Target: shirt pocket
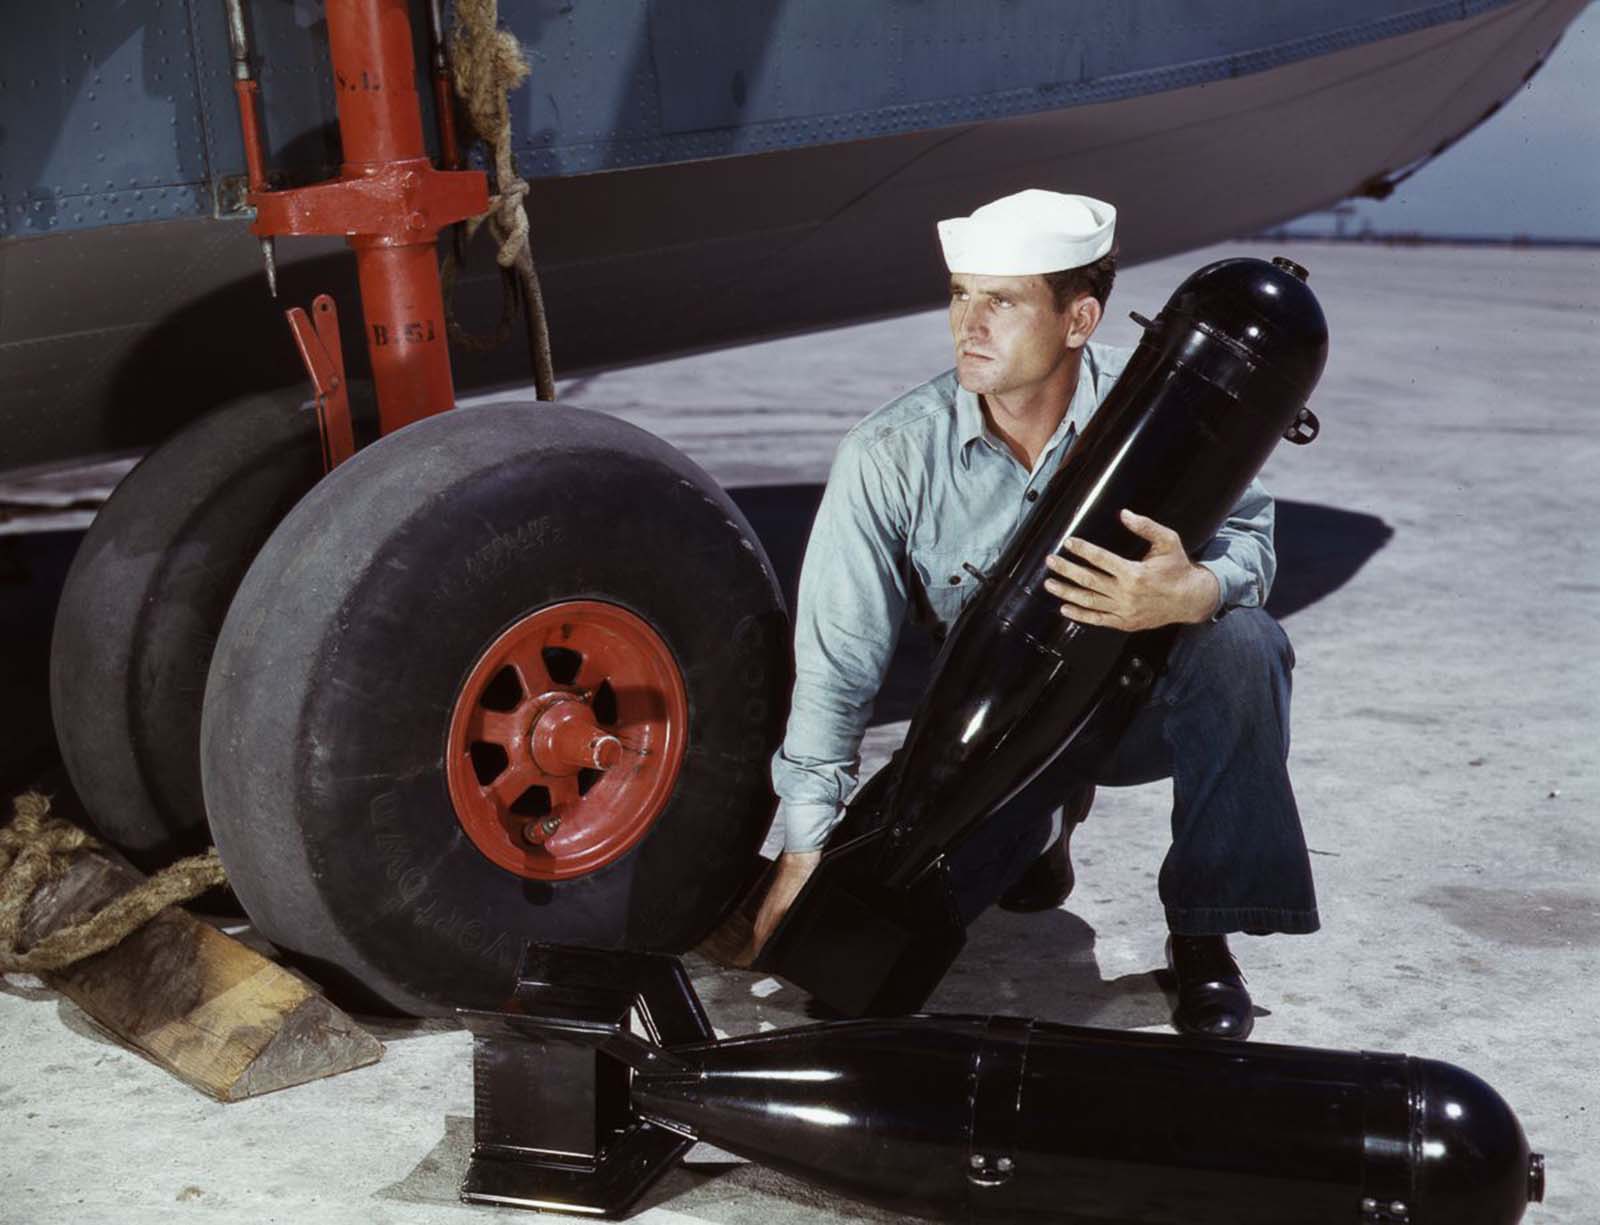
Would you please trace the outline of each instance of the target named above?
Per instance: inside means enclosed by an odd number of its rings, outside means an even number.
[[[928,623],[942,637],[979,590],[980,580],[967,569],[967,564],[987,574],[998,557],[999,548],[966,550],[912,548],[910,554],[913,575],[922,591],[914,606],[921,615],[913,618]]]

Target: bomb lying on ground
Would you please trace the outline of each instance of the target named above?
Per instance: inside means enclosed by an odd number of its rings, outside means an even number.
[[[1476,1076],[1450,1064],[1415,1058],[1090,1029],[1004,1016],[921,1016],[829,1023],[718,1041],[679,961],[668,956],[532,945],[506,1010],[462,1014],[475,1035],[476,1145],[462,1193],[467,1201],[618,1217],[698,1139],[840,1193],[892,1209],[939,1217],[1162,1225],[1515,1225],[1544,1191],[1544,1167],[1505,1101]],[[647,1036],[629,1032],[636,1013]]]

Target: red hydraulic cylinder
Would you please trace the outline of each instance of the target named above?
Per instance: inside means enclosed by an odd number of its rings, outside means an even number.
[[[258,83],[252,79],[235,79],[235,91],[240,113],[246,160],[248,189],[252,192],[261,192],[267,189],[264,153],[257,114],[259,91]]]
[[[454,399],[436,247],[440,229],[488,209],[486,176],[476,171],[440,171],[430,163],[424,145],[419,94],[416,89],[410,14],[406,0],[327,0],[327,24],[344,159],[339,179],[302,188],[250,193],[258,214],[252,230],[263,237],[291,234],[344,235],[355,250],[369,352],[378,399],[380,428],[385,433],[453,406]]]

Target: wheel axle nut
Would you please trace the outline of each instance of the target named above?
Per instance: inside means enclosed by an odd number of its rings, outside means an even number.
[[[523,832],[524,839],[531,844],[540,845],[549,837],[556,833],[561,823],[561,818],[557,815],[551,815],[540,820],[530,821],[525,824]]]
[[[562,693],[553,696],[538,714],[531,727],[529,735],[535,764],[550,775],[570,775],[584,769],[608,770],[620,760],[623,748],[620,739],[600,726],[588,701],[581,695]]]

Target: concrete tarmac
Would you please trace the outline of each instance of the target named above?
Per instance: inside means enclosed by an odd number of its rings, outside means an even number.
[[[1281,578],[1272,604],[1296,644],[1293,775],[1316,869],[1323,928],[1316,936],[1234,940],[1260,1012],[1253,1041],[1411,1053],[1463,1064],[1503,1093],[1548,1161],[1549,1195],[1525,1220],[1573,1225],[1594,1219],[1600,1192],[1600,562],[1588,533],[1600,517],[1600,429],[1592,386],[1600,364],[1600,252],[1235,243],[1126,271],[1100,338],[1132,344],[1129,309],[1153,315],[1182,276],[1220,254],[1287,254],[1309,268],[1334,332],[1330,365],[1314,402],[1324,434],[1309,448],[1279,447],[1263,477],[1280,501]],[[471,1144],[472,1089],[468,1035],[446,1022],[372,1023],[390,1046],[379,1066],[230,1107],[211,1103],[105,1036],[79,1010],[33,980],[0,981],[0,1221],[33,1225],[186,1221],[470,1225],[498,1211],[459,1205],[455,1196]],[[795,566],[806,522],[839,435],[866,411],[950,364],[943,315],[932,312],[568,380],[562,398],[630,418],[685,449],[739,496],[783,570]],[[1167,838],[1168,786],[1103,791],[1074,844],[1079,888],[1059,912],[983,917],[931,1009],[1032,1015],[1059,1022],[1164,1031],[1172,1002],[1158,979],[1164,929],[1154,883]],[[649,1192],[638,1220],[655,1223],[899,1220],[703,1148]],[[803,994],[774,980],[691,959],[696,984],[719,1031],[736,1034],[806,1023]],[[922,654],[910,649],[865,748],[870,771],[903,734]]]

